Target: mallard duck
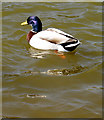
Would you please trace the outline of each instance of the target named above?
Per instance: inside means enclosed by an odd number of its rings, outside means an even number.
[[[32,30],[27,34],[27,39],[30,45],[35,48],[45,50],[51,50],[66,51],[73,51],[80,43],[80,41],[72,36],[72,35],[66,33],[58,29],[54,28],[49,28],[45,30],[42,31],[42,23],[40,19],[36,16],[29,16],[26,21],[26,22],[21,23],[21,25],[30,25],[32,26]]]

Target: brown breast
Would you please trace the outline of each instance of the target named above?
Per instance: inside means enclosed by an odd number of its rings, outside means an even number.
[[[37,33],[32,31],[31,31],[27,34],[27,38],[28,42],[29,42],[33,35]]]

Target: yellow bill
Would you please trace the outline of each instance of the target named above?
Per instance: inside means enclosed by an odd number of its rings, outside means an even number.
[[[22,23],[20,24],[22,25],[28,25],[27,21],[26,21]]]

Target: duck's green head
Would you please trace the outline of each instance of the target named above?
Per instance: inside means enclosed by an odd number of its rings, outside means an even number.
[[[38,32],[42,31],[42,23],[40,19],[36,16],[29,16],[25,22],[21,23],[21,25],[31,25],[33,29],[33,31]]]

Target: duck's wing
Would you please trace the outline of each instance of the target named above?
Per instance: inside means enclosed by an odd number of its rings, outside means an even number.
[[[68,42],[69,44],[69,42],[73,43],[71,42],[75,42],[78,40],[73,37],[73,36],[66,33],[58,29],[54,28],[47,28],[49,29],[40,32],[35,35],[35,37],[37,37],[43,40],[45,40],[52,43],[56,44],[60,44]]]
[[[73,36],[60,30],[55,28],[48,28],[47,31],[52,31],[60,34],[70,38],[75,38]]]

